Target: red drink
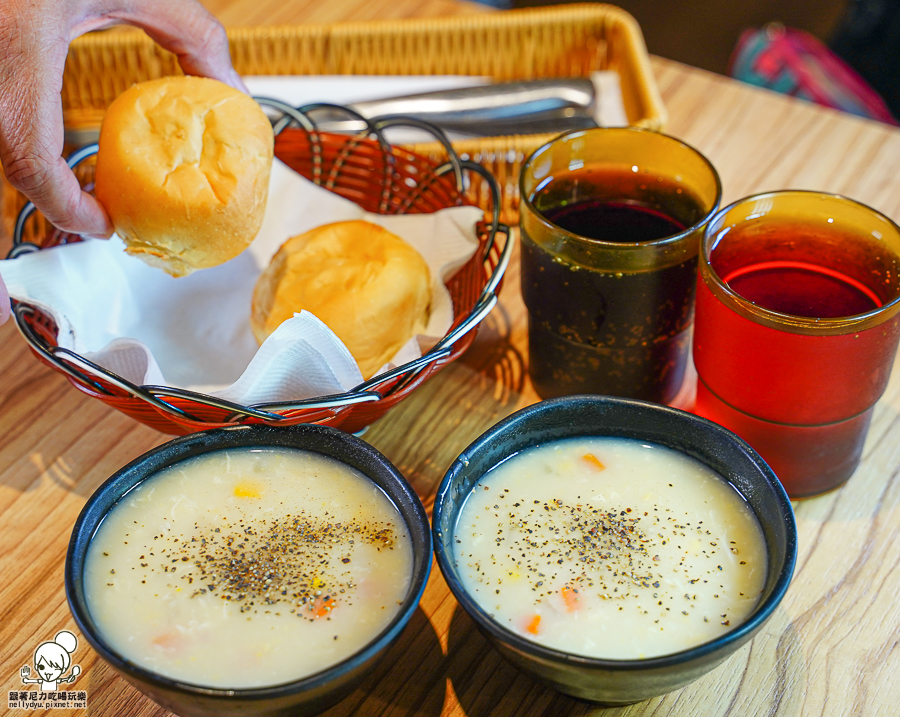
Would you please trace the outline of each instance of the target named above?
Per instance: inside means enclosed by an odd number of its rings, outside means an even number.
[[[812,495],[842,484],[858,465],[872,409],[887,384],[900,335],[900,278],[900,257],[881,239],[887,231],[868,231],[855,221],[847,224],[772,216],[746,221],[721,216],[738,210],[729,208],[713,221],[703,244],[697,299],[694,357],[699,376],[696,412],[730,428],[747,440],[770,464],[793,497]],[[823,195],[808,193],[766,195],[777,199],[794,196],[808,202]]]
[[[723,277],[723,281],[735,292],[758,306],[784,314],[816,318],[832,318],[852,316],[869,312],[881,306],[882,302],[876,294],[865,285],[838,271],[824,266],[794,261],[761,261],[733,271]]]

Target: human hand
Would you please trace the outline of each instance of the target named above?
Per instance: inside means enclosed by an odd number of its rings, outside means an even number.
[[[184,73],[215,78],[243,91],[247,91],[231,64],[226,34],[220,23],[195,0],[0,0],[0,161],[10,183],[32,201],[50,222],[64,231],[95,237],[108,237],[114,229],[101,205],[83,190],[62,157],[63,127],[61,96],[62,76],[69,43],[83,33],[125,23],[142,28],[153,40],[176,55]],[[9,301],[0,279],[0,324],[9,316]]]
[[[24,684],[36,684],[41,682],[40,678],[30,678],[31,671],[30,666],[24,665],[20,671],[20,681]]]

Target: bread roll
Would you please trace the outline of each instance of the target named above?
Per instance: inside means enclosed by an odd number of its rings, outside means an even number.
[[[264,216],[273,151],[273,134],[270,122],[256,101],[219,81],[182,75],[135,84],[111,103],[102,124],[96,170],[95,193],[127,247],[126,251],[177,276],[225,262],[243,251],[257,235]]]
[[[403,240],[380,226],[364,221],[347,221],[324,225],[290,239],[280,248],[258,280],[253,295],[251,322],[255,336],[260,343],[283,322],[302,310],[308,310],[330,327],[354,356],[364,377],[368,379],[382,366],[413,336],[424,331],[429,315],[432,292],[429,268],[419,252]]]

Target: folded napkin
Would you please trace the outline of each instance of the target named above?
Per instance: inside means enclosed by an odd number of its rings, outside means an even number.
[[[425,258],[434,278],[431,317],[424,336],[411,338],[386,368],[421,356],[421,346],[429,346],[448,332],[453,320],[453,306],[443,282],[472,257],[478,246],[475,225],[484,215],[478,207],[455,207],[424,215],[384,216],[367,213],[354,203],[313,184],[276,160],[272,170],[267,211],[260,233],[246,251],[225,264],[177,279],[126,254],[117,236],[107,241],[89,239],[0,262],[0,272],[13,298],[42,307],[59,325],[59,344],[139,385],[165,385],[198,391],[246,405],[266,402],[294,400],[345,392],[364,380],[355,361],[336,335],[308,311],[293,316],[258,347],[250,328],[251,297],[257,278],[284,241],[317,226],[340,220],[362,219],[382,226],[415,246]]]

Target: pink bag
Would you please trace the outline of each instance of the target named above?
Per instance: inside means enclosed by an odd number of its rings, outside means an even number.
[[[898,124],[880,95],[857,73],[818,39],[805,32],[773,23],[761,29],[748,29],[741,34],[731,59],[729,69],[730,76],[745,82],[811,101],[821,105],[894,125]]]

